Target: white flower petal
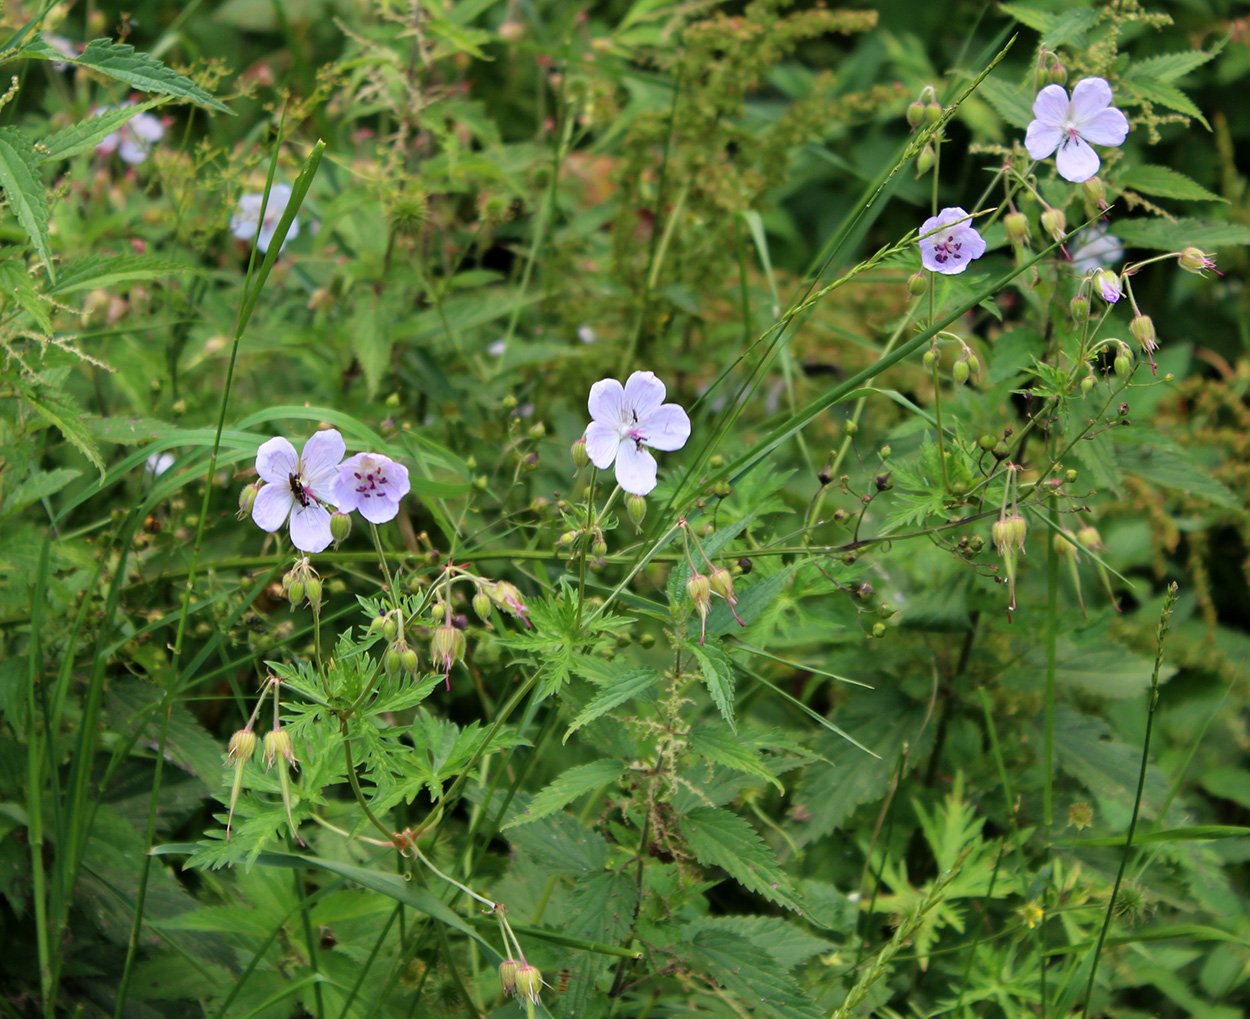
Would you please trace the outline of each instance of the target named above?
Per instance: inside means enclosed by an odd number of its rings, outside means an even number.
[[[306,441],[301,455],[302,477],[307,485],[329,490],[338,472],[338,468],[345,455],[346,448],[342,435],[335,429],[326,429],[315,433]]]
[[[329,512],[316,501],[310,501],[307,506],[296,504],[292,507],[290,523],[290,535],[292,543],[301,550],[310,553],[322,552],[333,540]]]
[[[1070,118],[1077,123],[1078,130],[1084,135],[1083,121],[1111,105],[1112,99],[1112,91],[1106,80],[1098,77],[1090,77],[1079,80],[1072,90],[1070,113]]]
[[[115,131],[102,138],[95,146],[96,151],[106,154],[111,154],[116,150],[120,141],[120,133]],[[106,112],[103,108],[97,112]]]
[[[386,470],[388,494],[396,503],[411,491],[411,487],[409,471],[404,465],[388,460]]]
[[[1119,110],[1114,108],[1106,108],[1081,121],[1079,128],[1080,135],[1089,143],[1106,146],[1118,146],[1124,142],[1130,127],[1127,117]]]
[[[611,465],[618,452],[618,448],[623,442],[618,428],[601,421],[596,420],[589,425],[585,434],[587,456],[596,467],[602,470]]]
[[[615,429],[625,418],[624,401],[624,389],[617,379],[603,379],[592,385],[588,400],[588,410],[592,419],[610,425]]]
[[[289,487],[289,475],[298,472],[299,458],[293,445],[284,437],[275,437],[262,444],[257,450],[256,468],[257,472],[263,480],[272,484]]]
[[[399,506],[398,501],[393,501],[383,498],[374,497],[367,500],[362,500],[358,510],[366,520],[375,524],[381,524],[393,520],[397,515]]]
[[[687,413],[678,404],[664,404],[649,413],[645,418],[640,415],[638,430],[644,437],[643,442],[653,448],[664,451],[673,451],[683,447],[691,434],[691,424]]]
[[[1040,120],[1035,120],[1030,123],[1026,132],[1025,146],[1031,158],[1037,160],[1044,159],[1053,153],[1064,137],[1062,130],[1058,127],[1044,123]]]
[[[1090,145],[1078,136],[1065,141],[1059,148],[1056,158],[1056,167],[1061,177],[1076,184],[1082,182],[1097,174],[1100,164],[1100,158]]]
[[[1051,84],[1044,87],[1038,94],[1032,107],[1035,118],[1047,126],[1058,127],[1063,123],[1069,112],[1069,99],[1067,91],[1061,86],[1057,84]]]
[[[252,510],[253,521],[263,530],[273,532],[279,529],[290,514],[295,501],[289,485],[288,479],[284,478],[282,484],[267,484],[262,486],[256,496]]]
[[[164,138],[165,131],[164,126],[159,118],[151,114],[139,113],[128,124],[138,140],[150,144]]]
[[[634,442],[628,440],[620,443],[616,459],[615,475],[618,483],[622,489],[628,493],[645,496],[653,490],[657,483],[657,463],[651,454]]]
[[[650,371],[637,371],[630,375],[624,387],[624,402],[627,410],[632,411],[634,420],[640,421],[663,403],[666,395],[666,385]]]
[[[123,136],[118,149],[118,153],[121,159],[128,164],[135,165],[143,163],[148,158],[148,147],[131,137]]]
[[[958,238],[962,245],[961,252],[968,261],[979,258],[984,255],[987,246],[985,241],[976,229],[968,228],[963,230]]]

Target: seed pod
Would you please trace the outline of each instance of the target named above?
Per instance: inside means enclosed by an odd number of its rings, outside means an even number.
[[[473,597],[472,602],[473,608],[476,614],[484,621],[489,619],[492,609],[492,602],[490,596],[480,590]]]
[[[917,272],[908,278],[908,290],[911,295],[915,297],[921,296],[927,291],[928,285],[928,279],[925,273],[921,272]]]
[[[1025,242],[1029,235],[1029,220],[1025,214],[1018,212],[1012,212],[1005,216],[1003,221],[1007,237],[1013,245],[1018,246]]]
[[[1078,293],[1070,302],[1069,309],[1071,315],[1075,322],[1082,323],[1089,318],[1090,304],[1088,297]]]
[[[1181,251],[1178,260],[1180,267],[1192,273],[1202,275],[1207,270],[1214,270],[1215,264],[1214,257],[1205,253],[1199,248],[1192,246],[1186,246]]]
[[[1147,315],[1138,315],[1130,322],[1130,332],[1141,344],[1146,351],[1151,352],[1158,346],[1156,333],[1151,317]]]
[[[931,144],[926,144],[917,158],[917,177],[923,176],[931,170],[936,160],[936,152]]]
[[[1104,183],[1097,175],[1083,182],[1082,187],[1085,197],[1089,202],[1100,209],[1106,207],[1106,191]]]
[[[952,368],[952,374],[956,385],[962,385],[967,382],[969,375],[969,366],[965,360],[957,360]]]
[[[350,535],[352,527],[352,519],[349,513],[336,512],[331,516],[330,523],[331,534],[336,543],[340,543]]]
[[[630,494],[626,496],[625,503],[627,515],[637,530],[646,516],[647,506],[645,497],[634,494]]]
[[[518,998],[524,998],[535,1004],[539,1001],[541,989],[543,982],[541,973],[537,967],[523,962],[517,969],[515,975],[515,993]]]
[[[589,459],[586,449],[586,442],[584,436],[574,442],[570,448],[570,454],[574,467],[579,470],[589,464]]]
[[[919,127],[925,119],[925,104],[918,100],[910,103],[906,110],[906,119],[909,126],[913,129]]]
[[[1040,217],[1042,229],[1049,234],[1057,241],[1061,241],[1066,231],[1066,216],[1062,210],[1057,208],[1046,208]]]

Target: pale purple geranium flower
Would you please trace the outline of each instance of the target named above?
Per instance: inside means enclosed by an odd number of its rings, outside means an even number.
[[[1076,234],[1073,250],[1071,257],[1073,268],[1077,273],[1083,276],[1092,271],[1112,267],[1122,261],[1124,256],[1124,245],[1119,238],[1110,233],[1106,225],[1099,223],[1083,229]]]
[[[358,510],[366,520],[375,524],[385,523],[396,517],[400,500],[410,491],[409,473],[406,467],[381,454],[371,453],[359,453],[349,458],[340,465],[333,491],[333,497],[341,512],[348,513]]]
[[[291,542],[304,552],[315,553],[323,551],[333,539],[327,505],[336,506],[333,490],[346,447],[343,438],[336,429],[315,432],[306,442],[302,452],[298,457],[292,444],[282,436],[271,439],[259,446],[255,468],[265,483],[257,493],[252,511],[253,521],[265,531],[276,532],[289,517]]]
[[[677,404],[665,404],[666,387],[651,371],[639,371],[632,373],[625,385],[614,379],[603,379],[593,385],[588,400],[588,410],[593,420],[585,432],[586,452],[591,462],[602,471],[615,462],[615,474],[618,484],[627,493],[645,496],[657,485],[657,465],[653,456],[642,447],[671,451],[682,448],[690,435],[691,427],[688,414]]]
[[[138,112],[117,130],[107,135],[96,144],[96,151],[106,155],[116,152],[125,163],[135,165],[145,162],[151,149],[164,135],[164,126],[159,118],[146,112]],[[104,106],[93,109],[92,114],[97,115],[135,105],[130,100],[120,106]]]
[[[249,242],[255,238],[258,252],[267,253],[279,223],[290,201],[292,190],[287,184],[274,184],[271,188],[263,222],[259,220],[264,197],[263,193],[246,194],[241,197],[230,221],[230,232],[238,239]],[[287,243],[297,237],[300,231],[298,217],[294,217],[279,251],[284,249]]]
[[[962,273],[971,261],[982,256],[986,249],[986,243],[979,233],[972,227],[970,215],[960,207],[943,208],[938,215],[927,219],[921,226],[919,243],[923,268],[931,271],[949,275]]]
[[[1105,79],[1092,77],[1080,80],[1075,86],[1070,99],[1066,90],[1058,84],[1050,84],[1040,91],[1033,105],[1034,120],[1027,127],[1025,147],[1034,160],[1044,159],[1057,149],[1056,166],[1060,176],[1072,182],[1081,183],[1097,174],[1101,160],[1090,144],[1117,146],[1123,143],[1129,130],[1128,120],[1122,112],[1111,106],[1113,92]]]

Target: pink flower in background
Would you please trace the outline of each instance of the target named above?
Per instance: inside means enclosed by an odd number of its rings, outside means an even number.
[[[1029,155],[1036,160],[1044,159],[1057,150],[1056,166],[1060,175],[1071,182],[1082,183],[1097,174],[1101,160],[1091,145],[1117,146],[1123,143],[1129,130],[1128,120],[1121,111],[1111,106],[1112,90],[1103,78],[1091,77],[1077,81],[1070,98],[1061,85],[1050,84],[1040,91],[1033,105],[1034,120],[1028,125],[1025,143]]]
[[[381,454],[359,453],[349,458],[339,466],[333,492],[334,500],[341,512],[348,513],[358,510],[366,520],[375,524],[388,522],[397,515],[399,502],[410,490],[409,474],[406,467]]]
[[[330,523],[330,512],[324,504],[335,505],[332,489],[338,476],[339,465],[345,453],[345,441],[336,429],[317,432],[306,441],[302,453],[297,455],[293,445],[283,437],[272,438],[259,446],[255,468],[265,483],[256,495],[252,511],[253,521],[265,531],[276,532],[289,517],[291,542],[304,552],[315,553],[323,551],[333,539]]]
[[[938,215],[927,219],[922,225],[919,232],[922,265],[925,269],[947,275],[962,273],[974,259],[981,257],[986,249],[986,243],[979,233],[971,225],[971,216],[960,207],[943,208]]]
[[[147,160],[151,147],[165,135],[164,126],[159,118],[149,113],[136,112],[134,116],[117,130],[107,135],[96,144],[96,151],[107,155],[116,152],[126,164],[137,165]],[[113,110],[136,105],[129,101],[119,106],[105,106],[92,109],[92,115],[98,115]]]
[[[689,417],[681,407],[671,403],[665,404],[666,387],[651,371],[640,371],[632,373],[625,385],[614,379],[603,379],[593,385],[588,400],[588,410],[593,420],[585,432],[586,452],[593,465],[602,470],[615,463],[615,475],[618,483],[625,492],[645,496],[657,485],[657,463],[644,446],[669,452],[682,448],[689,437],[691,429]]]

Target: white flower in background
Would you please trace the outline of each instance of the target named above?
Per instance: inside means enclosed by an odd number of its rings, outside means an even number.
[[[117,130],[107,135],[96,144],[96,151],[108,155],[116,152],[125,163],[135,165],[145,162],[153,145],[165,135],[164,127],[160,119],[146,112],[138,112]],[[131,100],[117,106],[105,106],[94,108],[91,114],[98,115],[116,109],[122,109],[136,105]]]
[[[1045,159],[1057,149],[1056,166],[1061,177],[1076,183],[1084,182],[1098,173],[1101,159],[1090,145],[1117,146],[1123,143],[1129,130],[1128,120],[1122,112],[1111,106],[1112,90],[1104,78],[1090,77],[1077,82],[1069,99],[1067,91],[1058,84],[1047,85],[1039,93],[1033,105],[1034,120],[1028,125],[1025,143],[1029,155],[1036,160]]]
[[[375,524],[388,522],[397,515],[400,500],[410,491],[409,473],[406,467],[381,454],[359,453],[349,458],[340,465],[333,491],[334,500],[342,513],[359,511],[366,520]]]
[[[288,205],[292,191],[287,184],[274,184],[270,190],[268,203],[265,207],[264,222],[260,222],[261,207],[264,197],[263,193],[242,195],[230,220],[230,232],[238,239],[249,242],[255,238],[257,248],[262,254],[267,253],[278,225]],[[298,236],[300,231],[298,217],[294,217],[280,250],[284,249],[287,243]]]
[[[495,357],[502,357],[506,349],[506,341],[503,339],[499,339],[490,344],[487,349],[488,353]]]
[[[1121,240],[1109,232],[1108,227],[1104,224],[1096,224],[1079,231],[1076,235],[1071,257],[1073,268],[1077,273],[1083,276],[1093,271],[1107,267],[1112,267],[1122,261],[1124,256],[1124,246]]]
[[[597,336],[592,327],[587,324],[581,324],[577,330],[577,335],[580,341],[585,344],[591,344],[597,341]]]
[[[593,420],[585,432],[586,452],[593,465],[602,470],[615,463],[615,476],[621,488],[628,493],[646,496],[657,485],[657,465],[653,456],[642,447],[671,451],[682,448],[690,435],[691,427],[688,414],[677,404],[665,404],[666,387],[651,371],[639,371],[632,374],[623,387],[616,379],[603,379],[593,385],[588,400],[588,410]]]
[[[71,40],[63,36],[45,31],[41,36],[44,43],[70,60],[75,60],[79,56],[80,48]],[[56,61],[51,64],[52,69],[58,72],[63,72],[69,68],[70,64],[65,61]]]
[[[159,476],[166,472],[175,463],[176,457],[174,453],[166,451],[167,452],[155,453],[147,457],[144,468],[145,472],[154,476]]]
[[[971,261],[982,256],[986,249],[986,243],[979,233],[971,225],[971,216],[960,207],[943,208],[937,216],[927,218],[919,230],[919,242],[922,264],[925,269],[947,275],[962,273]]]
[[[329,512],[324,504],[336,505],[333,490],[346,449],[344,440],[338,430],[330,429],[317,432],[307,440],[300,456],[286,438],[278,437],[268,440],[258,448],[255,469],[265,483],[256,495],[252,510],[253,521],[265,531],[276,532],[289,517],[291,543],[306,553],[322,552],[333,540]]]

